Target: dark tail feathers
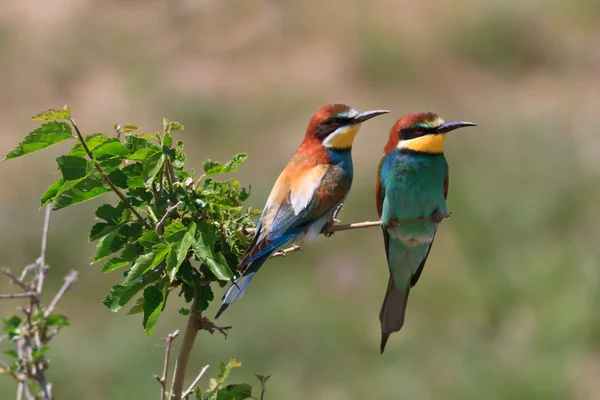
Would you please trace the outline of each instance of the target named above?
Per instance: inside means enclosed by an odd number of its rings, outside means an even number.
[[[395,286],[393,276],[391,274],[390,277],[387,289],[380,313],[379,317],[381,324],[382,333],[380,350],[383,354],[387,342],[391,333],[399,331],[402,327],[404,323],[406,309],[410,288],[409,284],[404,291],[398,291]]]
[[[252,279],[258,270],[270,256],[270,254],[266,255],[253,261],[243,275],[237,278],[232,284],[232,285],[225,294],[222,299],[222,305],[215,317],[215,319],[219,317],[231,304],[242,297],[243,297],[244,293]]]

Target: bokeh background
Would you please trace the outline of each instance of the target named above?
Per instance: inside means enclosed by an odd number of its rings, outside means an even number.
[[[388,278],[379,229],[344,232],[320,240],[291,256],[270,261],[254,281],[246,296],[219,320],[235,326],[228,339],[202,334],[193,355],[190,377],[208,363],[214,376],[218,362],[234,356],[244,363],[231,378],[259,386],[252,373],[271,374],[266,399],[600,399],[600,141],[598,121],[600,98],[600,3],[596,0],[522,0],[389,1],[187,0],[157,1],[1,0],[0,21],[0,153],[5,156],[35,125],[26,118],[48,108],[70,105],[84,132],[110,131],[114,123],[135,123],[148,130],[160,129],[163,116],[182,122],[187,130],[178,134],[186,143],[191,166],[199,169],[204,158],[225,161],[240,151],[250,155],[236,177],[253,189],[247,205],[261,208],[274,181],[302,139],[309,117],[324,103],[342,102],[359,109],[388,108],[393,114],[365,123],[354,145],[356,180],[341,217],[344,223],[375,219],[374,186],[376,167],[391,126],[405,112],[433,110],[446,119],[474,120],[480,127],[451,134],[445,151],[451,167],[449,209],[454,215],[442,223],[424,273],[411,296],[405,329],[391,337],[385,355],[380,355],[378,313]],[[86,242],[97,200],[52,214],[48,260],[51,265],[47,294],[61,285],[63,276],[70,268],[80,271],[80,283],[63,300],[58,310],[71,318],[72,326],[59,334],[49,355],[53,363],[49,373],[57,399],[157,399],[158,386],[151,375],[162,370],[163,339],[169,331],[185,326],[174,301],[150,339],[142,332],[140,316],[110,313],[100,301],[120,274],[102,276],[99,265],[89,265],[94,247]],[[54,178],[55,158],[70,145],[63,144],[47,151],[0,164],[0,264],[17,269],[38,257],[43,214],[38,199]],[[16,390],[11,378],[1,378],[0,398],[12,398]],[[17,301],[0,302],[0,315],[11,315]],[[9,291],[5,277],[0,277],[0,291]]]

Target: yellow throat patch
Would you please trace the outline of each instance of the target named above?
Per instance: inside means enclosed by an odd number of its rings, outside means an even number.
[[[360,129],[360,124],[354,124],[356,125],[346,126],[339,128],[328,136],[327,136],[323,142],[323,146],[327,148],[334,149],[348,149],[352,147],[353,142],[356,135]]]
[[[446,138],[446,134],[430,134],[423,136],[408,140],[403,140],[398,143],[397,148],[400,149],[408,149],[416,152],[420,152],[434,154],[440,154],[443,152],[443,148]]]

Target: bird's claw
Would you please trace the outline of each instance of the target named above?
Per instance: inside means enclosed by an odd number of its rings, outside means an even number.
[[[443,219],[448,218],[451,216],[451,213],[445,212],[439,212],[437,209],[430,217],[433,222],[440,223]]]

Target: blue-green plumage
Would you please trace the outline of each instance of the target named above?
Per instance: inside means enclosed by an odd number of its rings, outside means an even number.
[[[382,353],[390,334],[400,330],[403,326],[410,288],[416,284],[422,272],[430,250],[440,221],[447,214],[446,201],[448,186],[448,166],[442,151],[446,137],[446,133],[458,128],[475,125],[469,122],[459,121],[445,122],[434,113],[407,114],[398,120],[392,129],[378,169],[376,197],[378,212],[381,218],[386,254],[390,276],[388,286],[379,316],[382,330],[381,351]]]

